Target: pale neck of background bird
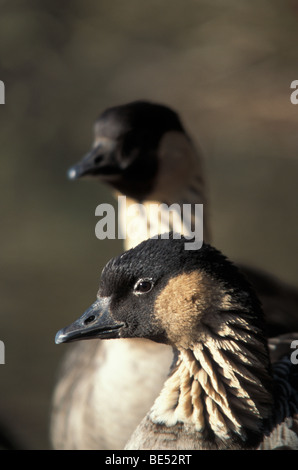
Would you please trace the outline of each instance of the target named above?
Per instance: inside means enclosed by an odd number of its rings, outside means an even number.
[[[184,134],[176,132],[169,132],[162,139],[158,149],[159,161],[159,169],[153,191],[142,204],[143,211],[137,210],[136,206],[139,202],[130,198],[126,198],[126,205],[119,215],[119,220],[123,233],[127,233],[127,227],[130,227],[129,234],[135,233],[133,237],[128,234],[125,239],[125,249],[131,248],[146,239],[157,234],[165,233],[172,230],[187,236],[197,231],[199,224],[203,229],[203,236],[204,242],[210,243],[211,239],[209,219],[206,201],[206,189],[203,175],[202,160],[201,156],[192,143]],[[191,218],[190,223],[182,223],[183,205],[188,205],[191,209]],[[203,213],[196,209],[196,204],[203,204]],[[166,206],[174,208],[169,219]]]
[[[154,423],[160,425],[174,426],[183,423],[190,432],[195,432],[203,450],[205,440],[215,436],[229,447],[231,436],[238,437],[239,448],[246,448],[247,432],[260,433],[263,420],[271,416],[273,400],[270,389],[271,379],[266,367],[267,361],[259,358],[266,357],[267,353],[262,342],[258,345],[255,336],[251,340],[253,345],[244,347],[241,339],[247,338],[247,332],[238,331],[234,328],[230,328],[230,333],[234,339],[214,339],[213,335],[208,335],[191,349],[180,349],[176,368],[165,384],[159,396],[156,400],[149,414],[150,420]],[[210,448],[210,443],[205,442],[206,448]]]

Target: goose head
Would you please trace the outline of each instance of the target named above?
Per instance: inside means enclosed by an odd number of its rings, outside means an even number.
[[[258,300],[249,284],[234,265],[227,260],[219,251],[205,243],[199,250],[185,250],[185,238],[174,239],[173,234],[169,234],[168,238],[154,238],[144,241],[136,247],[109,261],[102,272],[97,298],[81,317],[69,326],[59,331],[56,336],[56,344],[83,339],[99,338],[103,339],[116,338],[144,338],[167,344],[179,349],[191,347],[199,341],[205,341],[211,332],[222,338],[232,325],[238,322],[244,331],[248,323],[253,331],[261,332],[263,327],[263,314]]]
[[[119,192],[138,201],[142,201],[152,196],[158,199],[169,197],[169,188],[177,189],[177,185],[182,184],[192,176],[195,168],[200,162],[179,118],[178,114],[167,106],[146,101],[137,101],[106,109],[94,123],[94,139],[91,151],[80,161],[68,170],[68,177],[72,180],[85,177],[91,177],[106,183]],[[199,176],[201,180],[201,169],[198,169]],[[166,194],[162,194],[166,185]]]

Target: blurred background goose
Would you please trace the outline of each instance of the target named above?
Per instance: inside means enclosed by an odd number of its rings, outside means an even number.
[[[201,151],[196,148],[183,126],[178,114],[166,106],[145,101],[138,101],[107,109],[101,114],[95,123],[94,130],[95,136],[92,150],[78,163],[69,170],[68,174],[71,179],[91,177],[111,186],[116,196],[120,194],[127,196],[126,210],[119,215],[123,227],[130,221],[129,208],[137,202],[141,202],[146,212],[138,216],[138,237],[124,239],[124,248],[129,249],[149,237],[147,222],[151,203],[164,203],[168,206],[174,204],[180,207],[184,204],[192,204],[192,229],[196,223],[203,223],[194,210],[195,204],[204,204],[203,230],[205,243],[211,241],[207,195]],[[61,369],[54,395],[51,430],[53,446],[58,449],[88,448],[121,449],[136,425],[149,409],[163,384],[171,361],[171,351],[165,345],[159,345],[143,340],[91,344],[87,343],[77,344],[67,354]],[[271,336],[298,328],[298,317],[296,313],[298,302],[297,292],[270,277],[250,268],[247,273],[254,283],[263,304],[268,321],[267,334]],[[155,219],[156,233],[164,233],[164,226]],[[126,397],[121,408],[116,407],[120,397]],[[187,227],[181,226],[181,232],[187,234]],[[124,376],[118,373],[120,367]],[[149,380],[149,370],[152,375]]]
[[[185,250],[185,238],[176,241],[170,236],[168,240],[150,239],[109,262],[103,270],[96,300],[86,312],[70,326],[59,331],[56,336],[56,343],[95,338],[105,339],[134,338],[143,338],[168,345],[179,353],[170,375],[153,406],[134,432],[125,448],[129,450],[146,449],[162,450],[227,449],[298,449],[298,366],[291,363],[288,356],[272,365],[270,361],[265,328],[265,323],[261,305],[251,286],[235,265],[231,263],[218,251],[206,244],[199,250]]]
[[[203,163],[200,150],[195,147],[185,130],[178,114],[167,106],[145,101],[137,101],[127,104],[110,108],[104,111],[95,122],[94,129],[95,136],[92,150],[79,162],[68,170],[69,179],[76,179],[84,177],[96,178],[100,181],[111,186],[116,197],[121,194],[126,196],[126,204],[123,212],[119,214],[124,233],[127,225],[127,219],[131,217],[129,207],[141,202],[145,210],[145,214],[138,214],[138,226],[134,227],[139,236],[131,238],[131,232],[124,239],[125,250],[149,237],[147,222],[149,216],[151,223],[156,221],[155,234],[163,232],[162,220],[154,220],[154,214],[148,211],[153,204],[179,205],[190,204],[194,211],[194,203],[206,205],[206,189],[205,185]],[[204,239],[209,240],[209,219],[205,213],[204,220]],[[187,231],[187,227],[182,227],[182,232]]]

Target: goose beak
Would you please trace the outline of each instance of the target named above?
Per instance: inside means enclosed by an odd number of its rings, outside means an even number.
[[[110,297],[103,297],[95,301],[84,313],[81,317],[70,325],[58,331],[55,338],[55,343],[58,344],[80,340],[99,338],[100,339],[120,338],[120,330],[124,325],[124,323],[114,320],[110,312]]]
[[[93,173],[96,167],[96,163],[97,159],[100,159],[100,151],[101,145],[99,145],[93,149],[83,157],[81,161],[72,166],[67,172],[68,179],[73,180],[86,176]]]
[[[92,150],[88,153],[77,163],[70,168],[67,172],[67,177],[71,180],[75,180],[87,176],[105,175],[106,172],[110,173],[111,157],[112,153],[116,146],[116,142],[112,140],[108,139],[100,139]]]

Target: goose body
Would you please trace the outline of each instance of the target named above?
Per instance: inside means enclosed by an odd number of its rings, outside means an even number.
[[[184,239],[174,239],[170,234],[169,239],[150,239],[109,262],[103,270],[96,301],[81,317],[68,327],[61,329],[56,336],[57,343],[96,338],[119,341],[140,338],[167,345],[175,351],[175,362],[155,402],[129,438],[125,449],[134,450],[281,449],[298,449],[298,367],[286,356],[275,363],[271,363],[265,331],[264,315],[259,301],[250,284],[242,273],[217,250],[204,243],[200,250],[189,251],[184,249]]]
[[[130,220],[132,207],[137,203],[142,203],[145,212],[137,217],[138,237],[124,239],[124,249],[130,249],[154,234],[148,231],[147,220],[154,224],[156,234],[170,230],[179,231],[187,236],[190,226],[173,226],[173,219],[169,227],[163,226],[159,218],[150,212],[152,205],[165,204],[169,207],[178,206],[177,216],[178,222],[183,204],[190,204],[192,209],[191,230],[198,224],[203,224],[204,242],[211,242],[208,208],[202,158],[183,126],[177,113],[162,105],[140,101],[111,108],[103,112],[94,125],[95,136],[92,150],[78,163],[69,170],[69,177],[73,179],[90,177],[108,185],[114,190],[115,196],[126,195],[126,210],[118,214],[123,228]],[[62,366],[54,393],[51,426],[52,443],[55,449],[93,449],[93,443],[101,449],[121,449],[138,422],[147,412],[158,394],[167,374],[172,355],[169,347],[158,344],[149,345],[147,339],[139,340],[131,339],[127,341],[100,342],[96,345],[73,345]],[[297,313],[298,295],[296,291],[265,275],[243,268],[254,283],[264,307],[267,320],[267,334],[271,336],[298,330],[298,317]],[[123,370],[126,375],[125,381],[112,374],[115,369],[116,352],[123,360]],[[194,209],[196,204],[204,204],[203,222]],[[143,383],[147,393],[140,394],[136,391],[135,382]],[[125,394],[126,409],[115,406]],[[116,424],[111,433],[105,425],[105,421]],[[75,371],[66,366],[73,358]],[[143,364],[137,369],[133,368],[135,363]],[[125,419],[130,409],[130,420]],[[84,356],[75,361],[76,355]],[[86,409],[94,411],[87,414]]]

